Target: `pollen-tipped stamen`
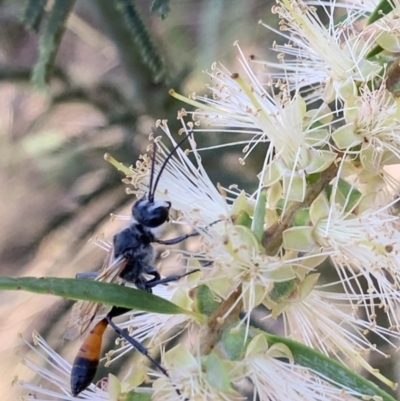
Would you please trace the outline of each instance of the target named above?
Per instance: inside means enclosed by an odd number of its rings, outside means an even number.
[[[133,171],[129,168],[125,166],[125,165],[118,161],[108,153],[107,153],[104,155],[104,159],[112,165],[118,170],[122,172],[127,176],[131,176],[133,173]]]

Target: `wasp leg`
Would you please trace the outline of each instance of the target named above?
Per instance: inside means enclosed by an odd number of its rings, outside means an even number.
[[[192,237],[200,235],[200,234],[201,233],[196,230],[189,234],[185,234],[178,237],[166,240],[163,240],[155,239],[154,242],[164,245],[173,245],[181,242],[191,237]],[[224,221],[221,219],[219,219],[208,225],[205,227],[210,227],[219,222]]]
[[[149,271],[146,271],[146,275],[147,274],[154,276],[153,279],[147,281],[146,283],[152,283],[161,279],[161,277],[157,270],[153,270]]]
[[[75,276],[75,278],[80,279],[86,279],[95,280],[98,275],[98,272],[83,272],[81,273],[77,273]]]
[[[194,273],[200,271],[200,269],[196,269],[189,272],[179,275],[171,275],[166,277],[162,279],[160,278],[157,280],[154,279],[147,281],[146,286],[150,289],[160,284],[163,284],[174,281],[178,281],[179,279]]]
[[[193,232],[189,234],[185,234],[175,238],[164,240],[162,240],[156,239],[154,242],[164,245],[172,245],[177,244],[187,239],[188,238],[200,235],[200,233],[196,231]]]
[[[129,309],[118,307],[113,307],[112,309],[105,318],[110,326],[113,328],[116,333],[134,347],[138,351],[143,355],[148,358],[153,365],[163,374],[170,379],[170,377],[166,369],[152,357],[149,353],[148,349],[132,337],[128,335],[125,331],[119,328],[112,320],[113,317],[118,316],[124,313],[129,311]],[[176,388],[175,391],[180,397],[181,393],[180,390]]]
[[[152,288],[151,284],[149,287],[148,282],[150,281],[147,281],[143,278],[138,278],[135,282],[135,284],[138,289],[152,293]]]
[[[140,276],[139,276],[135,282],[136,287],[142,290],[152,293],[152,288],[155,286],[150,284],[154,282],[156,282],[157,283],[161,278],[160,274],[155,270],[151,270],[147,269],[146,274],[154,276],[152,279],[148,280]]]
[[[112,320],[112,318],[119,315],[129,311],[129,309],[114,307],[106,317],[108,324],[114,329],[117,334],[129,343],[138,351],[143,355],[147,357],[156,367],[162,373],[169,378],[169,375],[165,368],[164,368],[154,359],[150,356],[148,349],[132,337],[128,335],[125,331],[119,328]]]

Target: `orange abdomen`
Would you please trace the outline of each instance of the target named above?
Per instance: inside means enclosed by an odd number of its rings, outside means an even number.
[[[90,331],[86,338],[84,340],[78,352],[73,364],[71,375],[71,391],[73,396],[76,396],[90,385],[96,373],[101,353],[102,341],[103,334],[108,324],[106,319],[103,319],[96,324]]]

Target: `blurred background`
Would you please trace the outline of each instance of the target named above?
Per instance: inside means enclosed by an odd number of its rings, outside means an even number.
[[[271,3],[264,0],[192,0],[171,0],[169,14],[162,16],[158,10],[150,11],[152,2],[148,0],[133,1],[103,0],[67,1],[66,22],[52,72],[45,74],[46,83],[41,79],[36,64],[44,42],[43,38],[51,29],[53,2],[42,0],[30,1],[0,0],[0,179],[1,186],[0,223],[0,274],[14,276],[41,276],[74,277],[77,272],[96,270],[101,266],[104,253],[88,241],[101,234],[110,240],[121,225],[120,221],[110,222],[110,213],[128,214],[134,198],[126,194],[120,175],[102,157],[107,152],[126,164],[134,164],[148,144],[148,136],[157,119],[169,119],[172,132],[177,132],[176,112],[185,105],[167,95],[170,88],[187,95],[193,92],[207,94],[208,77],[204,72],[215,61],[220,61],[233,72],[238,66],[233,42],[239,40],[244,53],[265,56],[274,42],[270,32],[257,23],[261,19],[277,26],[277,18],[270,13]],[[21,365],[17,351],[23,355],[26,351],[17,333],[30,340],[33,329],[39,333],[71,363],[79,346],[78,342],[68,343],[62,340],[68,310],[72,303],[54,297],[8,292],[0,292],[0,393],[3,399],[17,399],[22,389],[10,385],[15,376],[35,381],[31,372]],[[211,177],[221,182],[242,184],[248,177],[240,178],[235,173],[242,150],[231,148],[227,154],[203,152],[203,161]],[[120,9],[129,3],[134,5],[132,20],[139,21],[133,29],[126,20]],[[41,8],[44,12],[35,14],[32,10]],[[204,138],[209,142],[217,138]]]
[[[207,94],[208,75],[204,73],[214,61],[222,62],[232,73],[239,69],[233,44],[237,39],[245,55],[256,55],[261,58],[277,57],[269,51],[277,37],[258,23],[260,19],[277,29],[278,19],[270,10],[275,1],[259,0],[173,0],[169,2],[170,12],[166,14],[165,2],[158,0],[64,0],[65,31],[59,33],[61,39],[52,71],[37,62],[45,47],[46,35],[54,31],[54,2],[45,0],[0,0],[0,181],[1,185],[0,222],[0,274],[14,276],[41,276],[74,277],[77,272],[99,269],[105,254],[88,240],[103,235],[109,240],[124,222],[110,220],[110,213],[129,214],[134,198],[126,194],[120,175],[102,157],[107,152],[126,164],[134,164],[148,144],[148,136],[157,119],[168,119],[172,133],[179,129],[176,119],[177,111],[186,106],[167,95],[170,87],[185,95],[192,93]],[[15,376],[36,382],[33,374],[20,364],[20,355],[26,352],[17,333],[30,340],[33,329],[37,331],[71,363],[80,344],[63,342],[67,314],[72,303],[54,297],[0,291],[0,393],[3,399],[17,399],[22,389],[11,385]],[[228,148],[224,153],[203,152],[202,161],[212,179],[227,185],[234,183],[249,189],[258,170],[256,153],[247,167],[248,176],[237,175],[241,148]],[[393,364],[386,361],[374,361],[393,380]],[[216,143],[217,137],[210,135],[196,142]],[[32,10],[41,8],[43,12],[35,14]],[[128,20],[127,4],[131,6]],[[99,378],[107,373],[99,371]],[[258,148],[261,157],[264,149]]]

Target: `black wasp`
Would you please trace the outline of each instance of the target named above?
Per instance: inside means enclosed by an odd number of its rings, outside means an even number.
[[[156,243],[167,245],[176,244],[188,238],[200,234],[195,232],[167,240],[161,240],[157,238],[157,233],[162,225],[168,221],[171,202],[155,199],[155,193],[162,173],[172,156],[180,146],[193,132],[189,132],[171,151],[161,166],[157,176],[154,181],[154,173],[156,153],[156,143],[154,143],[149,187],[148,193],[136,202],[132,208],[132,221],[129,226],[125,228],[115,235],[113,239],[113,246],[99,274],[95,274],[95,280],[112,282],[119,277],[126,282],[133,283],[137,288],[150,292],[157,285],[177,280],[195,271],[180,275],[173,275],[162,278],[154,266],[155,252],[151,244]],[[101,353],[102,339],[105,329],[109,325],[123,338],[144,355],[164,374],[168,376],[166,370],[149,355],[148,350],[137,341],[115,325],[111,319],[128,311],[126,308],[112,307],[111,311],[101,320],[92,327],[83,342],[74,361],[71,374],[71,395],[76,396],[90,385],[96,373]],[[91,325],[102,305],[85,301],[81,301],[74,305],[69,324],[69,329],[64,337],[68,339],[73,339],[86,331]],[[85,273],[77,277],[91,277],[94,275]],[[146,276],[154,276],[148,280]]]

